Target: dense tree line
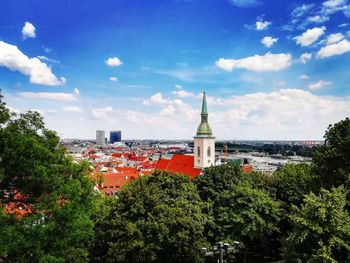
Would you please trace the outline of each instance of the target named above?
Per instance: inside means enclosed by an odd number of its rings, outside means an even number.
[[[75,164],[66,154],[66,150],[60,146],[57,134],[45,128],[42,117],[36,111],[17,115],[8,109],[0,96],[0,262],[216,262],[216,258],[204,258],[200,251],[203,246],[210,250],[217,241],[232,243],[239,240],[240,244],[234,252],[224,258],[229,262],[270,262],[281,260],[288,262],[350,262],[350,194],[350,122],[348,118],[328,127],[325,137],[325,144],[316,151],[311,164],[288,165],[271,175],[256,173],[244,174],[238,165],[231,164],[207,168],[201,176],[192,181],[183,175],[157,171],[150,176],[141,177],[123,187],[116,197],[104,197],[92,191],[94,182],[89,178],[89,165],[85,163]],[[7,213],[4,208],[10,204],[30,210],[22,216]]]
[[[256,152],[265,153],[269,155],[273,155],[280,154],[284,156],[291,156],[296,155],[306,157],[312,157],[312,154],[319,148],[316,146],[294,145],[274,143],[272,144],[253,144],[243,143],[237,144],[239,143],[225,142],[227,143],[221,142],[216,142],[216,148],[222,151],[224,150],[224,145],[227,145],[229,153],[239,152],[243,152],[247,153],[252,152]],[[189,145],[193,147],[193,143]]]

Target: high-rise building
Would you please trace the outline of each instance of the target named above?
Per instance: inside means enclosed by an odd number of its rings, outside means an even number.
[[[96,144],[99,145],[104,146],[105,144],[105,131],[103,130],[96,130]]]
[[[110,131],[110,143],[112,144],[116,142],[121,142],[121,131],[119,130],[115,130],[117,131]]]
[[[215,165],[215,137],[213,137],[212,131],[210,126],[208,122],[208,113],[207,108],[206,95],[203,91],[203,97],[201,115],[201,122],[198,127],[196,135],[194,137],[194,168],[203,168]]]

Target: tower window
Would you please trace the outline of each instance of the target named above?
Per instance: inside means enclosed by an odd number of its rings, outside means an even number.
[[[208,157],[212,156],[211,155],[211,150],[210,146],[208,146],[207,153]]]
[[[199,158],[200,154],[200,147],[198,145],[197,151],[197,155]]]

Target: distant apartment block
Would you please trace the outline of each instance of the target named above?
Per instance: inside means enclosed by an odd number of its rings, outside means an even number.
[[[97,130],[96,133],[96,144],[99,145],[103,146],[106,145],[105,140],[105,131],[103,130]]]

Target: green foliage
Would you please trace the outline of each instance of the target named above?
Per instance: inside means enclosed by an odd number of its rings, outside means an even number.
[[[200,196],[203,200],[208,200],[215,201],[218,197],[219,194],[225,190],[229,189],[232,184],[237,184],[241,181],[247,180],[249,178],[242,174],[240,166],[235,164],[226,164],[228,165],[212,166],[205,169],[203,175],[195,179],[194,182],[198,189]]]
[[[279,204],[272,199],[268,194],[258,189],[253,188],[248,182],[241,185],[234,185],[229,189],[222,192],[218,200],[219,207],[217,208],[216,221],[219,234],[218,236],[231,242],[238,239],[247,244],[253,240],[263,240],[267,236],[274,232],[278,231],[277,224],[280,215]]]
[[[350,183],[350,119],[346,117],[346,119],[328,127],[324,137],[326,141],[325,145],[318,150],[315,154],[313,158],[313,162],[315,166],[315,173],[320,176],[321,180],[322,187],[329,189],[333,187],[339,186],[343,184],[349,187]]]
[[[113,220],[114,216],[112,212],[116,205],[117,199],[112,196],[104,196],[98,200],[99,202],[98,207],[99,205],[99,211],[94,216],[94,236],[93,241],[89,250],[90,256],[89,262],[104,262],[108,251],[108,245],[106,244],[109,239],[110,241],[110,230],[111,220]]]
[[[277,226],[280,216],[280,212],[279,203],[273,200],[268,193],[268,183],[265,177],[258,173],[248,174],[242,173],[240,167],[235,165],[222,165],[208,168],[203,172],[205,174],[194,180],[199,192],[204,201],[210,202],[212,209],[207,212],[213,221],[208,221],[206,234],[208,239],[212,244],[218,241],[227,241],[231,243],[236,240],[242,242],[245,254],[252,252],[263,255],[265,250],[268,250],[272,236],[278,232]]]
[[[11,117],[12,114],[11,114],[10,110],[6,107],[6,103],[3,100],[3,95],[1,93],[1,88],[0,91],[0,128],[1,126],[1,125],[6,123]]]
[[[273,175],[275,182],[274,182],[276,190],[276,198],[284,203],[288,208],[292,205],[300,205],[304,199],[304,195],[309,193],[312,191],[317,191],[318,182],[317,181],[317,177],[313,175],[310,164],[287,164],[280,170],[276,171]]]
[[[153,175],[139,178],[122,188],[118,195],[118,199],[107,219],[103,228],[107,230],[105,245],[108,249],[105,259],[108,262],[199,262],[203,259],[200,254],[200,249],[205,243],[203,236],[204,225],[206,221],[206,216],[201,212],[205,204],[200,200],[195,187],[188,178],[182,175],[171,175],[165,172],[156,171]]]
[[[0,127],[0,205],[5,206],[16,201],[23,207],[29,207],[29,213],[22,218],[7,214],[0,208],[0,258],[8,262],[86,262],[88,257],[87,249],[93,233],[93,223],[91,219],[92,214],[96,209],[95,196],[92,191],[92,183],[86,174],[88,168],[86,164],[79,165],[72,162],[70,158],[65,156],[65,151],[59,144],[59,139],[55,132],[45,129],[42,117],[36,112],[29,112],[18,116],[13,114],[9,116],[4,108],[0,106],[1,116],[8,116],[5,122]]]
[[[287,246],[288,250],[286,254],[286,259],[290,262],[349,262],[350,258],[350,219],[349,215],[344,208],[346,203],[344,188],[334,188],[330,191],[323,189],[318,196],[312,193],[305,196],[304,202],[300,208],[294,207],[294,213],[290,216],[293,226],[293,228],[287,239]]]

